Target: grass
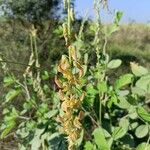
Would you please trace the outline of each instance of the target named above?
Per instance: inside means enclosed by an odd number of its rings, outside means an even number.
[[[145,24],[131,24],[126,25],[122,25],[119,31],[113,35],[111,39],[110,40],[109,47],[108,49],[112,57],[120,57],[125,59],[125,61],[136,61],[149,68],[150,68],[150,30],[150,26]]]

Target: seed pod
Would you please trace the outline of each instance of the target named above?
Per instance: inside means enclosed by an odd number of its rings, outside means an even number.
[[[86,114],[82,111],[80,111],[78,115],[78,117],[81,121],[84,117],[84,114]]]
[[[71,8],[70,13],[70,17],[73,22],[75,19],[75,15],[74,10],[75,9]]]
[[[66,23],[63,23],[62,27],[63,25],[63,35],[65,39],[66,43],[67,46],[68,44],[68,28]]]
[[[86,94],[87,93],[83,92],[80,98],[80,101],[83,101],[84,98]]]
[[[77,54],[75,46],[69,46],[69,49],[70,57],[72,57],[74,61],[77,61]]]
[[[33,24],[30,31],[32,37],[36,37],[37,32],[37,28],[36,30]]]
[[[62,88],[63,87],[61,82],[55,75],[55,82],[59,88]]]
[[[82,125],[81,124],[79,120],[81,120],[77,117],[75,117],[74,122],[73,120],[74,126],[79,129],[80,129]]]

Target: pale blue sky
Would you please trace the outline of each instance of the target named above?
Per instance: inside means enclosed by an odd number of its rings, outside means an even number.
[[[124,17],[123,15],[122,22],[125,23],[130,21],[128,20],[134,20],[139,23],[147,23],[145,22],[150,21],[150,0],[109,0],[109,6],[111,11],[114,12],[114,10],[119,10],[124,12]],[[89,11],[89,15],[92,19],[94,15],[93,10],[93,0],[76,0],[75,6],[76,8],[77,13],[78,11],[78,16],[84,16],[84,15],[87,9]],[[102,17],[105,22],[110,22],[112,17],[111,15],[105,15],[105,13],[102,13]]]

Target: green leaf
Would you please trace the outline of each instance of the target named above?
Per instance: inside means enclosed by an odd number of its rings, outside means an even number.
[[[93,145],[90,141],[87,141],[84,146],[84,150],[92,150],[94,146]]]
[[[42,76],[42,80],[48,80],[49,78],[49,73],[46,71],[44,71],[44,74]]]
[[[136,128],[138,128],[136,127],[140,124],[138,122],[134,122],[130,124],[130,130],[134,130]]]
[[[116,127],[113,132],[112,135],[113,139],[116,140],[123,137],[126,133],[127,131],[122,127]]]
[[[125,118],[122,118],[119,123],[119,126],[123,128],[124,130],[128,131],[129,125],[129,120]]]
[[[148,74],[148,70],[144,67],[138,65],[138,64],[131,62],[130,65],[131,65],[131,69],[134,75],[137,76],[142,76]]]
[[[15,121],[18,116],[18,114],[17,110],[13,107],[11,111],[9,111],[9,112],[6,116],[5,114],[4,121],[6,124],[7,125],[8,125],[12,122]]]
[[[118,93],[118,95],[123,97],[128,95],[129,93],[129,91],[127,90],[119,90]]]
[[[95,142],[97,145],[99,149],[105,150],[109,150],[109,146],[105,138],[104,133],[102,128],[99,128],[95,129],[93,133]]]
[[[110,96],[112,97],[109,99],[107,106],[108,104],[108,108],[111,108],[112,107],[112,103],[113,104],[117,105],[118,103],[118,99],[116,95],[115,94]]]
[[[132,93],[135,94],[139,95],[140,96],[145,96],[146,93],[147,92],[142,89],[138,87],[132,87]]]
[[[109,37],[112,33],[113,33],[117,31],[118,31],[119,27],[119,23],[123,15],[123,12],[117,11],[115,14],[114,21],[112,25],[107,27],[106,28],[106,33],[105,31],[106,35],[107,36]]]
[[[4,76],[4,86],[6,87],[11,85],[16,82],[15,81],[14,77],[10,76],[6,76],[5,78]]]
[[[5,97],[6,101],[5,100],[6,103],[12,100],[21,93],[21,90],[15,90],[13,89],[11,90],[7,93]]]
[[[120,77],[117,81],[116,80],[114,87],[115,85],[115,89],[117,89],[117,90],[131,83],[132,83],[133,75],[131,74],[126,74],[121,76]]]
[[[107,92],[108,89],[106,81],[104,81],[100,82],[97,86],[98,90],[102,93]]]
[[[146,92],[146,93],[150,93],[150,75],[144,75],[146,76],[142,76],[136,83],[136,87]]]
[[[140,126],[136,128],[135,133],[135,134],[138,138],[142,138],[146,136],[148,134],[149,130],[148,125],[140,125]]]
[[[50,111],[48,113],[44,114],[45,117],[50,119],[51,118],[55,116],[58,112],[58,110],[54,110]]]
[[[49,148],[49,150],[67,150],[67,146],[66,139],[63,137],[65,136],[63,136],[58,133],[55,133],[51,135],[48,140]]]
[[[113,60],[109,62],[107,67],[110,69],[114,69],[119,67],[121,65],[122,61],[120,59],[117,59]]]
[[[110,35],[119,30],[119,26],[115,24],[112,25],[107,27],[106,27],[105,31],[106,29],[105,33],[107,37],[112,36]]]
[[[118,25],[123,15],[123,12],[119,11],[116,11],[115,16],[114,23]]]
[[[14,127],[16,124],[13,120],[12,122],[9,122],[9,126],[8,124],[5,129],[2,131],[1,135],[1,139],[5,138],[11,131]]]
[[[117,106],[123,109],[127,109],[127,110],[131,107],[133,106],[127,101],[125,97],[118,96],[120,97],[118,97],[119,102],[115,104],[117,105]]]
[[[135,147],[135,141],[133,136],[127,133],[126,135],[120,139],[119,141],[124,144],[123,145],[126,145],[128,147],[132,148]],[[131,150],[131,149],[128,149],[128,148],[123,150]],[[133,150],[133,149],[132,150]]]
[[[144,142],[140,144],[139,144],[136,149],[137,150],[149,150],[150,148],[150,144]]]
[[[143,107],[139,107],[137,110],[138,116],[144,120],[150,123],[150,115]]]
[[[89,84],[87,87],[87,93],[91,95],[95,95],[98,94],[98,90],[95,89],[92,84]]]
[[[44,131],[44,129],[36,129],[34,136],[34,137],[30,143],[31,145],[31,150],[39,150],[40,146],[41,148],[42,141],[41,136]]]

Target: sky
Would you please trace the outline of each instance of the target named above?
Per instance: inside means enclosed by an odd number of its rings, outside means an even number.
[[[112,13],[112,14],[108,14],[107,12],[102,12],[102,18],[104,22],[112,22],[113,15],[111,15],[115,12],[115,10],[123,11],[124,13],[122,20],[122,23],[128,23],[134,20],[135,21],[138,23],[145,23],[150,22],[150,0],[108,0],[109,2],[109,8]],[[77,16],[79,17],[81,16],[85,16],[87,10],[89,18],[94,18],[93,5],[93,0],[76,0],[75,7],[76,7],[75,10],[77,12]]]

